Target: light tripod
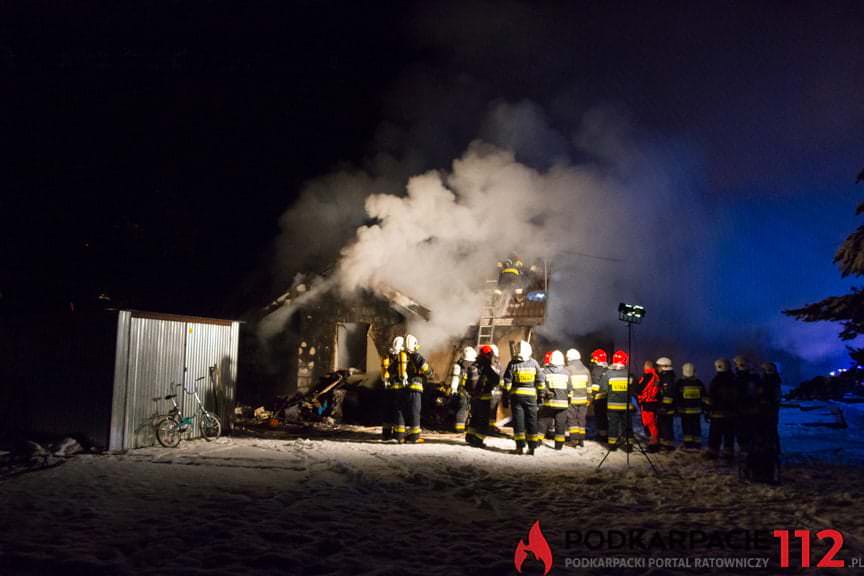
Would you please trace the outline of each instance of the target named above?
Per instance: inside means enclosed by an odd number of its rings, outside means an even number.
[[[619,434],[616,440],[616,446],[623,444],[626,455],[626,466],[630,467],[630,454],[633,442],[651,467],[655,474],[659,476],[659,471],[637,437],[632,433],[631,385],[632,379],[632,325],[640,323],[645,314],[645,307],[620,303],[618,308],[619,319],[627,324],[627,350],[628,356],[626,382],[626,402],[624,430]],[[604,463],[613,449],[611,445],[597,466],[598,470]]]

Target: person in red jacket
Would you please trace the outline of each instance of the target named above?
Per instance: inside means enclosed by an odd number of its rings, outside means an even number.
[[[643,374],[636,386],[637,398],[640,407],[642,423],[649,437],[646,451],[654,453],[658,452],[660,437],[657,416],[657,410],[660,400],[659,376],[656,371],[654,364],[650,359],[643,363]]]

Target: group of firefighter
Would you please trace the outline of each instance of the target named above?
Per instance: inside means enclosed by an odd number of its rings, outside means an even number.
[[[736,442],[743,453],[779,454],[777,430],[780,396],[780,377],[774,363],[763,363],[761,373],[753,371],[744,357],[715,360],[715,374],[707,387],[696,375],[694,364],[683,363],[679,379],[669,357],[645,362],[639,380],[628,373],[628,354],[622,350],[614,351],[610,364],[606,351],[599,349],[592,352],[589,367],[584,366],[578,349],[548,351],[541,363],[534,359],[531,345],[523,340],[514,347],[511,362],[502,370],[497,346],[466,347],[452,369],[449,391],[456,405],[455,428],[471,446],[483,447],[486,436],[497,432],[498,403],[510,408],[516,454],[533,454],[546,437],[553,439],[555,449],[584,446],[589,405],[594,415],[594,440],[606,444],[610,450],[633,448],[632,421],[636,419],[634,401],[639,406],[648,452],[670,451],[677,449],[675,419],[680,419],[684,449],[700,450],[702,442],[701,418],[710,423],[707,457],[732,459]],[[382,359],[382,378],[384,385],[384,414],[383,437],[401,442],[421,442],[420,414],[424,380],[431,372],[414,336],[396,337],[389,352]]]

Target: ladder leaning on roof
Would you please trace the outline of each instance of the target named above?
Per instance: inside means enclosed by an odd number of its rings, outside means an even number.
[[[476,348],[479,352],[480,347],[484,345],[492,345],[494,341],[495,317],[497,302],[500,296],[497,292],[498,280],[486,280],[485,300],[480,317],[478,321],[478,328],[476,342]]]

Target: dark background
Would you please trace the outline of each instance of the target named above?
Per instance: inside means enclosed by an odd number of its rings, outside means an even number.
[[[480,131],[491,102],[528,100],[539,104],[562,131],[578,122],[576,111],[600,104],[616,108],[649,139],[663,140],[705,191],[717,236],[707,255],[709,284],[725,323],[750,326],[789,308],[847,288],[829,262],[834,249],[854,224],[855,176],[863,165],[864,22],[860,2],[733,3],[653,2],[450,3],[232,2],[84,2],[3,2],[0,6],[0,219],[0,308],[9,313],[125,306],[188,314],[239,317],[267,302],[284,287],[273,281],[272,243],[279,230],[277,221],[306,181],[346,163],[362,166],[386,152],[412,171],[446,167]],[[827,332],[816,362],[839,362],[843,347]]]

